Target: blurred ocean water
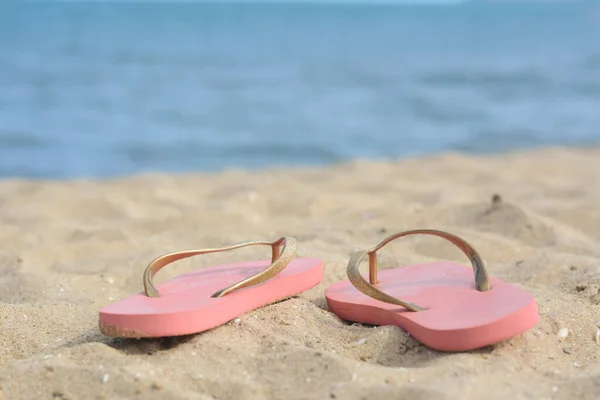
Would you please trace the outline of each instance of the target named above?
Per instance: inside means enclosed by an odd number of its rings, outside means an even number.
[[[470,3],[458,5],[418,5],[214,3],[3,3],[0,7],[0,177],[58,178],[114,176],[146,171],[182,171],[215,170],[231,167],[257,168],[276,165],[325,164],[351,158],[393,158],[453,150],[482,153],[549,145],[600,145],[600,2],[557,3]]]

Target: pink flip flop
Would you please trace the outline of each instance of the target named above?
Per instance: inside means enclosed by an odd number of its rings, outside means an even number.
[[[297,244],[293,237],[283,237],[274,242],[258,241],[241,243],[221,248],[175,252],[157,258],[149,264],[143,275],[144,291],[107,306],[99,311],[99,329],[104,335],[122,337],[152,337],[175,336],[197,333],[219,326],[245,313],[269,304],[291,297],[317,285],[322,279],[323,264],[321,260],[306,258],[294,258]],[[272,247],[272,260],[235,263],[200,269],[194,272],[182,275],[155,287],[152,281],[155,274],[163,267],[175,261],[193,256],[241,248],[250,245],[268,245]]]
[[[480,256],[466,241],[452,234],[435,230],[413,230],[396,234],[385,239],[371,250],[353,253],[348,264],[347,273],[349,279],[333,284],[326,289],[326,298],[330,310],[344,320],[376,325],[395,325],[401,327],[426,346],[440,351],[466,351],[497,343],[527,331],[536,325],[539,319],[535,299],[529,293],[498,279],[489,277],[484,263]],[[413,234],[428,234],[438,236],[448,240],[461,249],[470,259],[475,275],[475,286],[469,267],[449,262],[437,262],[387,270],[377,273],[377,251],[394,239]],[[359,265],[367,255],[369,258],[370,283],[359,273]]]

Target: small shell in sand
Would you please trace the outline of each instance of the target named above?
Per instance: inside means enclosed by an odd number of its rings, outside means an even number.
[[[567,328],[562,328],[558,331],[557,336],[560,342],[566,339],[569,333],[569,329]]]

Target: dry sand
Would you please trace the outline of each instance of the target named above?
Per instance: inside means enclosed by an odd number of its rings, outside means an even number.
[[[386,399],[600,399],[600,347],[593,339],[600,323],[600,150],[546,150],[491,157],[469,157],[452,154],[394,162],[359,162],[323,169],[267,170],[258,172],[230,171],[218,174],[148,175],[108,181],[39,182],[19,180],[1,181],[0,188],[0,399]],[[540,312],[540,323],[533,330],[500,344],[470,353],[444,354],[427,349],[396,327],[375,327],[346,323],[327,311],[323,293],[328,284],[344,278],[350,252],[371,247],[390,233],[421,227],[444,229],[466,237],[486,259],[491,274],[534,293]],[[217,246],[252,239],[271,239],[291,234],[299,240],[299,257],[321,257],[326,265],[323,283],[298,297],[257,310],[212,331],[188,337],[153,340],[126,340],[103,337],[97,329],[99,308],[141,289],[143,267],[157,255],[176,250]],[[420,236],[396,241],[381,252],[382,268],[440,259],[466,261],[460,251],[436,237]],[[194,267],[270,256],[267,248],[248,248],[177,264],[160,272],[159,283]],[[493,193],[500,193],[505,205],[487,213]],[[569,336],[562,341],[556,337],[560,328],[569,328]]]

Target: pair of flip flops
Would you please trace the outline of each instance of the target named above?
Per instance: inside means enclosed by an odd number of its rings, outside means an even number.
[[[533,296],[519,288],[489,276],[485,265],[479,254],[464,240],[450,233],[428,229],[402,232],[388,237],[372,249],[353,253],[347,267],[348,279],[328,286],[325,293],[329,310],[344,320],[375,325],[397,325],[429,348],[445,351],[466,351],[497,343],[525,332],[538,323],[538,310]],[[321,260],[310,258],[295,258],[297,242],[293,237],[283,237],[273,242],[263,241],[247,242],[220,248],[176,252],[159,257],[150,263],[143,274],[144,291],[107,306],[100,311],[100,330],[104,335],[136,338],[174,336],[198,333],[221,325],[243,314],[261,307],[298,294],[319,284],[322,278],[323,264]],[[429,234],[447,239],[465,253],[472,265],[472,272],[464,265],[448,262],[438,262],[377,271],[377,251],[394,239],[413,234]],[[198,255],[236,249],[251,245],[269,245],[272,249],[272,260],[235,263],[205,268],[179,276],[160,285],[153,285],[153,277],[163,267],[178,260]],[[366,257],[369,261],[369,280],[365,279],[359,271],[359,265]]]

